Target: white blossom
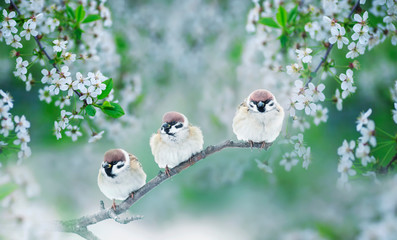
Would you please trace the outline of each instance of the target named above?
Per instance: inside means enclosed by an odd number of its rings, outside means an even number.
[[[255,159],[258,168],[263,170],[265,172],[269,173],[273,173],[273,171],[271,167],[265,162],[260,161],[259,159]]]
[[[287,74],[292,75],[294,76],[299,75],[299,74],[301,70],[303,68],[296,63],[289,65],[286,66]]]
[[[41,72],[43,75],[42,79],[41,80],[41,81],[43,84],[47,83],[51,83],[54,78],[59,78],[59,75],[55,72],[57,71],[56,68],[52,68],[49,72],[47,69],[42,69]]]
[[[13,108],[13,99],[11,95],[9,95],[11,94],[7,92],[7,93],[0,89],[0,94],[2,97],[2,99],[3,103],[7,105],[11,108]]]
[[[88,143],[93,143],[101,139],[103,134],[104,134],[104,131],[102,131],[98,133],[94,132],[88,141]]]
[[[321,30],[320,26],[318,22],[307,22],[309,23],[305,24],[305,28],[304,26],[305,31],[309,33],[310,37],[313,39],[315,39],[317,33]]]
[[[69,41],[64,41],[57,39],[53,41],[54,46],[53,47],[53,51],[56,52],[63,52],[61,51],[66,50],[66,45],[68,42]]]
[[[76,80],[73,81],[72,85],[74,90],[80,90],[84,88],[86,87],[84,86],[91,86],[91,82],[88,78],[84,78],[82,74],[79,72],[77,72],[76,75]]]
[[[63,52],[61,55],[65,62],[69,64],[76,61],[76,54],[75,54],[68,52]]]
[[[377,142],[376,143],[375,132],[375,124],[373,120],[369,120],[366,127],[361,128],[360,132],[362,136],[360,139],[363,143],[368,143],[372,145],[372,146],[376,146]]]
[[[39,33],[35,30],[36,28],[36,23],[32,22],[32,23],[25,22],[23,25],[24,30],[20,33],[21,38],[22,37],[25,37],[26,40],[30,40],[30,36],[36,37],[38,34]]]
[[[97,97],[97,93],[95,87],[93,86],[91,86],[87,88],[85,87],[81,88],[80,90],[82,94],[79,99],[83,101],[86,101],[87,104],[91,104],[93,103],[93,99]]]
[[[311,96],[307,95],[299,95],[297,98],[297,103],[296,101],[295,108],[298,110],[305,110],[305,114],[307,115],[311,115],[312,112],[316,111],[316,105],[317,104],[313,103],[313,99]]]
[[[312,58],[313,57],[309,54],[312,53],[312,49],[308,48],[303,49],[305,50],[296,49],[297,57],[297,59],[302,61],[304,63],[311,63]]]
[[[69,117],[67,117],[72,115],[72,113],[70,112],[65,111],[67,110],[61,110],[61,118],[59,122],[58,123],[61,128],[64,129],[68,126],[69,122]]]
[[[50,90],[49,87],[50,86],[46,86],[42,89],[39,89],[39,97],[40,101],[44,101],[48,103],[50,103],[52,99],[51,98],[52,95]]]
[[[15,131],[18,132],[27,132],[27,129],[30,128],[30,122],[26,120],[26,118],[23,114],[21,117],[17,116],[14,117],[15,125],[16,123]]]
[[[313,111],[312,114],[313,118],[314,116],[314,121],[315,125],[319,125],[321,121],[322,122],[326,122],[328,118],[328,110],[327,108],[323,108],[322,105],[318,104],[316,107],[316,111]]]
[[[70,96],[62,96],[55,101],[55,106],[59,106],[60,109],[62,109],[66,106],[70,106],[71,102],[70,100]]]
[[[26,145],[29,141],[30,143],[30,134],[29,136],[28,132],[23,132],[21,131],[17,133],[17,138],[18,139],[14,140],[13,144],[16,145],[23,145],[25,149],[26,147]]]
[[[364,143],[359,143],[357,148],[356,151],[356,157],[360,159],[363,166],[367,166],[368,163],[376,161],[374,160],[376,159],[372,156],[370,156],[370,147],[367,145],[362,144]]]
[[[307,150],[305,146],[304,145],[303,139],[303,135],[302,133],[298,133],[300,134],[291,137],[291,143],[294,144],[294,149],[296,154],[300,157],[301,157],[305,154]]]
[[[329,17],[325,16],[323,16],[323,20],[328,26],[330,31],[335,30],[337,30],[341,28],[340,24],[338,23],[337,22],[335,19],[330,19]]]
[[[49,88],[51,95],[58,95],[60,91],[60,87],[63,85],[64,79],[62,78],[55,78],[57,79],[53,79],[52,83],[49,87]]]
[[[299,161],[295,152],[288,153],[288,152],[284,154],[281,161],[280,160],[280,165],[284,166],[285,170],[289,172],[293,166],[297,165],[297,164]]]
[[[54,121],[54,133],[58,141],[61,137],[62,139],[61,129],[62,131],[62,129],[57,121]]]
[[[358,23],[353,26],[353,30],[354,32],[358,32],[362,30],[365,30],[363,31],[368,32],[369,28],[367,25],[368,16],[368,12],[367,11],[363,14],[362,18],[359,14],[354,14],[354,20]]]
[[[342,160],[344,159],[340,160],[338,166],[337,171],[341,174],[339,179],[338,180],[338,185],[341,187],[346,187],[346,184],[348,181],[349,176],[354,176],[356,175],[356,171],[353,169],[352,168],[353,164],[352,161],[348,160]]]
[[[78,137],[82,136],[82,134],[79,130],[79,127],[78,126],[74,126],[70,125],[67,127],[67,131],[65,131],[66,136],[71,137],[72,139],[72,141],[77,141]]]
[[[341,49],[345,43],[346,46],[349,42],[349,40],[345,37],[343,36],[347,33],[346,32],[344,27],[339,27],[341,28],[331,28],[331,31],[332,37],[329,38],[329,43],[333,44],[337,43],[338,50],[339,49]]]
[[[353,80],[353,72],[351,69],[347,69],[346,73],[347,74],[341,73],[339,77],[342,82],[341,85],[342,90],[343,90],[342,94],[342,98],[345,99],[350,93],[354,93],[356,91],[356,87],[353,86],[354,81]]]
[[[73,88],[72,81],[71,77],[66,77],[62,82],[60,88],[60,90],[65,91],[67,91],[67,95],[69,96],[73,96]]]
[[[356,129],[357,131],[361,131],[362,127],[367,125],[369,120],[368,117],[372,114],[372,110],[370,107],[364,114],[362,111],[357,119],[356,123],[357,123]]]
[[[325,95],[321,92],[325,89],[325,85],[323,84],[322,83],[316,86],[312,83],[310,82],[308,85],[308,89],[304,92],[307,94],[312,96],[314,102],[320,101],[324,101],[325,99]]]
[[[339,147],[337,151],[338,155],[340,156],[342,160],[354,160],[354,153],[353,155],[354,149],[356,144],[355,141],[351,140],[349,144],[346,139],[345,141],[344,139],[342,146]]]
[[[9,113],[10,108],[9,105],[5,105],[4,102],[5,101],[0,101],[0,117],[7,118],[8,118],[10,114]]]
[[[9,45],[10,45],[15,48],[21,48],[24,46],[20,43],[21,39],[18,35],[13,35],[12,37],[6,38],[6,44]]]
[[[6,118],[1,121],[1,127],[0,132],[4,137],[8,137],[9,133],[9,132],[14,130],[14,124],[11,118]]]
[[[365,49],[364,45],[363,45],[360,43],[351,42],[348,46],[348,48],[350,51],[346,54],[346,58],[350,58],[353,59],[357,57],[361,54],[361,55],[364,54]]]

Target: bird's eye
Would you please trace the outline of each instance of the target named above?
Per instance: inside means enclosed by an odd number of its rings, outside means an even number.
[[[119,163],[121,164],[117,164],[117,168],[119,169],[124,166],[124,163]]]
[[[175,125],[175,128],[180,128],[184,125],[181,123],[179,123]]]
[[[273,102],[268,105],[272,107],[274,104]]]

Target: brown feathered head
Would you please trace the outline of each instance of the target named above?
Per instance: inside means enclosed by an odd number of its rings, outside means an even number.
[[[104,156],[104,161],[103,159],[102,167],[104,170],[107,176],[112,177],[112,178],[116,176],[118,172],[120,172],[124,166],[128,166],[129,165],[128,158],[128,153],[122,149],[111,149],[106,152]]]
[[[173,112],[169,112],[165,113],[162,119],[163,123],[160,129],[162,133],[165,133],[169,135],[174,136],[176,132],[178,132],[183,129],[185,129],[188,125],[188,121],[186,117],[182,114],[178,112],[172,111]]]
[[[259,112],[262,113],[275,109],[275,106],[276,100],[274,96],[270,91],[263,89],[257,89],[250,94],[247,99],[247,104],[250,109],[255,112]]]

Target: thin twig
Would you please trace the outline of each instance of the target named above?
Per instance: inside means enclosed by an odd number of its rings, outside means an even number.
[[[163,172],[161,172],[133,194],[133,198],[129,197],[121,203],[117,205],[115,211],[110,207],[106,209],[101,210],[94,214],[71,220],[59,222],[65,232],[74,232],[81,228],[85,228],[90,225],[95,224],[104,220],[109,219],[114,219],[119,215],[125,212],[135,203],[146,194],[150,191],[156,187],[161,183],[171,177],[179,173],[185,169],[193,165],[199,161],[209,156],[226,148],[257,148],[262,149],[262,143],[253,143],[252,145],[248,142],[235,142],[228,140],[218,145],[211,145],[206,148],[200,152],[192,156],[186,161],[173,168],[169,172],[170,176]],[[263,149],[267,150],[271,145],[271,143],[266,143]]]
[[[377,171],[382,174],[387,174],[393,164],[393,163],[397,162],[397,152],[390,161],[385,167],[382,167]]]
[[[313,73],[317,73],[318,72],[320,68],[324,63],[327,59],[334,45],[335,44],[330,44],[327,49],[325,54],[320,62],[315,69]],[[350,12],[348,16],[348,18],[352,18],[351,17],[357,8],[360,4],[360,0],[357,0],[355,4]],[[314,77],[310,76],[307,83],[306,82],[305,87],[307,87],[309,83],[314,79],[312,78]]]

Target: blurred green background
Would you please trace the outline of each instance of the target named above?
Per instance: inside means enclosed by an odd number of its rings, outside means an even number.
[[[163,113],[173,110],[183,112],[192,124],[200,126],[204,134],[205,146],[216,144],[228,139],[235,139],[230,126],[236,107],[253,89],[266,87],[259,71],[256,78],[241,78],[241,69],[244,56],[249,49],[249,42],[254,36],[245,32],[246,15],[253,4],[249,1],[180,0],[168,1],[126,1],[118,0],[109,2],[113,16],[112,30],[121,64],[111,71],[117,74],[111,76],[116,83],[116,99],[124,85],[123,76],[127,74],[138,74],[141,80],[141,90],[135,103],[130,105],[129,113],[136,118],[134,125],[123,124],[123,136],[111,136],[118,141],[108,140],[107,136],[115,133],[107,132],[101,141],[89,145],[85,136],[75,143],[65,137],[58,141],[52,133],[53,123],[59,114],[55,107],[39,101],[37,87],[26,93],[23,82],[13,77],[14,59],[9,58],[10,50],[4,43],[0,49],[0,88],[11,93],[14,98],[13,114],[18,115],[24,114],[31,123],[31,137],[32,157],[22,163],[31,169],[41,188],[41,195],[35,200],[56,212],[60,219],[75,218],[98,211],[100,199],[108,206],[112,203],[101,194],[96,183],[97,173],[105,151],[112,148],[123,148],[137,156],[141,162],[149,180],[160,171],[150,152],[149,138],[160,126]],[[391,112],[393,104],[389,90],[397,79],[397,49],[387,40],[359,58],[361,69],[353,74],[357,87],[357,93],[343,102],[343,112],[338,112],[330,100],[325,104],[329,109],[328,123],[312,127],[304,133],[305,143],[312,149],[312,163],[307,171],[301,167],[302,161],[288,173],[279,164],[282,154],[291,150],[292,146],[281,143],[283,136],[278,139],[268,151],[253,149],[226,149],[211,156],[163,183],[145,196],[131,208],[130,214],[144,215],[145,219],[122,226],[109,219],[89,228],[104,239],[278,239],[291,231],[311,229],[327,239],[353,239],[359,230],[362,210],[377,205],[371,197],[367,202],[363,200],[381,188],[370,180],[360,176],[352,181],[357,190],[345,191],[336,189],[338,156],[337,149],[344,140],[358,139],[359,134],[355,129],[355,121],[360,112],[373,108],[372,118],[378,127],[394,135],[397,130]],[[339,65],[347,65],[346,50],[339,51],[335,48],[331,55]],[[335,81],[330,78],[324,81],[326,98],[331,99],[337,86]],[[274,173],[269,173],[258,168],[256,160],[268,162]],[[382,149],[373,153],[378,160],[382,160],[388,149]],[[32,71],[38,81],[41,75],[38,68]],[[65,234],[61,236],[77,239],[74,235]],[[382,142],[382,135],[378,134],[377,141]],[[388,158],[396,154],[394,148]],[[106,124],[116,124],[117,119]]]

